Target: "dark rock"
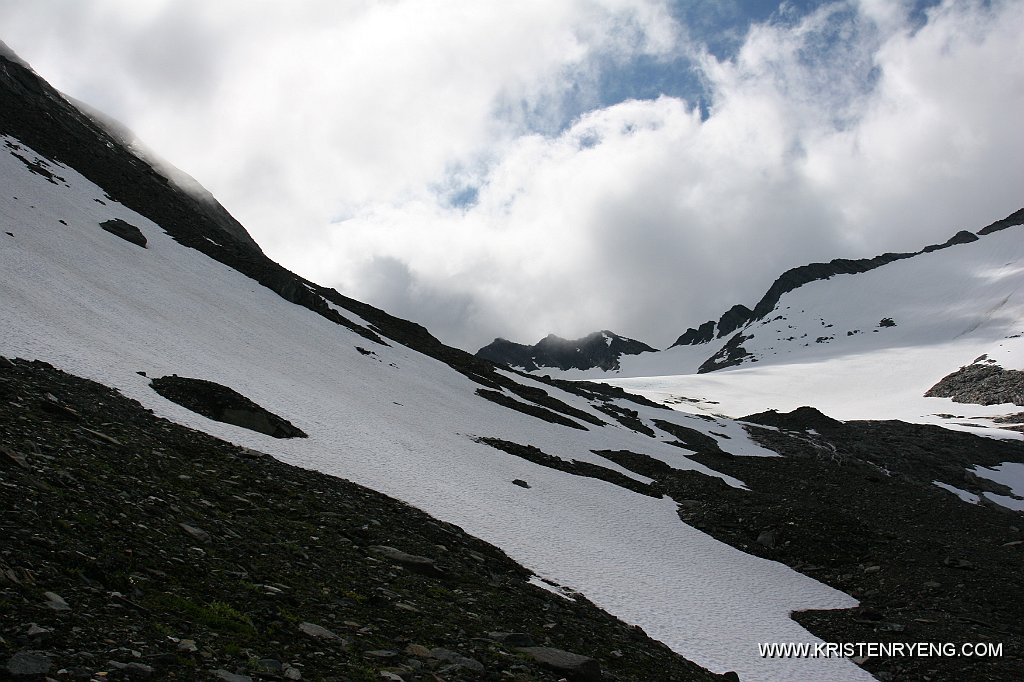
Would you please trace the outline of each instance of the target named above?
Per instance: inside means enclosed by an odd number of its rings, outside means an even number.
[[[329,641],[344,642],[344,639],[332,631],[326,628],[316,624],[308,622],[301,622],[298,627],[301,632],[315,639]]]
[[[724,313],[719,320],[717,326],[717,337],[722,338],[748,323],[752,318],[753,311],[741,304],[737,304]]]
[[[488,637],[493,640],[512,647],[532,647],[537,645],[531,635],[525,633],[503,632],[489,632]]]
[[[991,233],[1019,225],[1024,224],[1024,208],[1016,211],[1012,214],[985,227],[976,233],[980,236],[984,236]]]
[[[742,345],[749,337],[737,332],[733,337],[731,337],[721,349],[710,358],[700,365],[698,369],[698,373],[705,373],[732,366],[739,365],[747,358],[753,356]]]
[[[398,657],[399,653],[393,650],[371,650],[363,653],[365,657],[380,659],[392,659]]]
[[[521,479],[515,479],[511,482],[517,486],[528,489],[531,487],[527,482]]]
[[[930,245],[925,247],[921,252],[928,253],[955,245],[969,243],[976,241],[980,238],[969,231],[961,230],[943,244],[939,245]]]
[[[436,565],[434,560],[426,557],[410,554],[389,546],[371,546],[368,550],[374,553],[417,573],[434,576],[439,576],[444,574]]]
[[[498,364],[522,368],[528,371],[534,371],[542,367],[558,368],[562,370],[575,369],[585,370],[595,368],[611,371],[618,369],[620,358],[624,355],[635,355],[646,352],[655,352],[655,349],[639,341],[620,336],[608,330],[602,330],[574,340],[568,340],[551,334],[532,346],[523,345],[499,338],[477,351],[476,356]]]
[[[681,335],[676,340],[671,347],[683,345],[696,345],[708,343],[715,337],[715,321],[709,321],[704,323],[697,328],[689,328]]]
[[[780,413],[775,410],[771,410],[742,417],[741,421],[772,426],[791,431],[806,431],[812,429],[820,433],[828,433],[832,430],[842,426],[842,422],[829,417],[815,408],[807,406],[803,406],[786,413]]]
[[[941,397],[952,398],[954,402],[987,405],[1007,403],[1024,406],[1024,371],[1016,370],[1007,370],[997,365],[987,364],[970,364],[944,377],[925,393],[925,397]]]
[[[151,379],[150,385],[157,393],[170,400],[208,418],[255,431],[278,438],[308,437],[305,433],[283,418],[272,413],[230,388],[208,380],[180,377],[175,375]]]
[[[959,558],[946,557],[942,562],[944,566],[961,570],[967,570],[971,571],[976,569],[973,563],[965,559]]]
[[[0,445],[0,462],[2,462],[19,467],[26,470],[30,470],[31,468],[24,455],[21,454]]]
[[[543,665],[568,675],[574,680],[589,681],[602,679],[602,675],[600,665],[596,659],[555,648],[547,647],[522,647],[517,650]]]
[[[541,406],[519,400],[499,391],[482,388],[478,388],[475,393],[479,396],[499,405],[545,421],[580,430],[587,430],[586,427],[567,417]]]
[[[120,671],[129,678],[136,679],[142,679],[150,677],[155,670],[150,666],[136,662],[126,663],[115,661],[108,661],[108,665],[113,668]]]
[[[774,548],[776,544],[776,532],[773,530],[767,530],[762,532],[757,536],[756,542],[761,545],[768,548]]]
[[[115,218],[100,223],[100,227],[104,230],[124,240],[143,248],[147,248],[147,240],[139,228],[121,219]]]
[[[194,539],[203,543],[211,543],[211,538],[210,534],[203,530],[184,523],[178,523],[179,527],[187,534]]]
[[[256,666],[260,672],[272,674],[282,674],[284,669],[283,663],[276,659],[265,658],[258,661]]]
[[[225,682],[254,682],[253,678],[247,675],[232,673],[223,669],[218,669],[211,671],[216,677],[216,678]]]
[[[7,672],[14,676],[24,676],[44,674],[48,673],[52,666],[52,657],[45,653],[34,651],[19,651],[12,656],[8,661],[6,666]]]
[[[662,495],[657,489],[648,484],[614,470],[587,462],[576,460],[569,461],[549,454],[531,445],[526,445],[491,437],[476,437],[476,441],[490,446],[526,460],[553,469],[580,476],[595,478],[609,482],[632,491],[658,498]]]
[[[435,648],[430,651],[432,657],[438,660],[453,664],[445,669],[452,670],[462,668],[476,672],[484,672],[485,668],[482,663],[473,658],[467,657],[457,652],[442,648]]]

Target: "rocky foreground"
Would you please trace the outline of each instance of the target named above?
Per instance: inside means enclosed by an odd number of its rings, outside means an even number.
[[[495,548],[406,505],[343,480],[283,464],[270,457],[170,423],[106,387],[60,372],[45,363],[0,359],[0,508],[3,514],[0,554],[0,678],[76,680],[170,679],[243,681],[248,680],[701,680],[736,679],[711,674],[577,596],[571,600],[527,583],[529,573]]]

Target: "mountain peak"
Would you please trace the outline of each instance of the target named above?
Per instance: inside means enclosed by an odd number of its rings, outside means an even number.
[[[502,339],[498,339],[477,351],[477,357],[533,372],[546,368],[556,368],[564,371],[572,369],[585,370],[598,366],[606,371],[613,371],[619,367],[619,360],[624,355],[633,355],[656,350],[645,343],[619,335],[609,330],[600,330],[577,339],[566,339],[550,333],[531,347]]]

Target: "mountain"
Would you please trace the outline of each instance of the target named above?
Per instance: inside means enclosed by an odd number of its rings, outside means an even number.
[[[724,313],[717,322],[713,321],[708,321],[695,328],[689,328],[673,343],[671,347],[683,345],[696,345],[710,343],[713,339],[722,337],[734,331],[751,320],[754,311],[738,303]]]
[[[619,369],[619,360],[624,355],[636,355],[647,352],[655,352],[655,349],[639,341],[620,336],[608,330],[602,330],[574,340],[567,340],[551,334],[532,346],[522,345],[499,338],[477,351],[476,356],[495,363],[519,368],[529,372],[536,371],[543,367],[552,367],[562,370],[599,368],[606,371]]]
[[[530,377],[443,345],[424,328],[294,275],[268,258],[235,220],[204,192],[125,141],[130,137],[62,96],[5,49],[0,49],[0,312],[0,493],[6,537],[0,560],[0,664],[15,677],[205,679],[842,680],[953,678],[1016,680],[1023,646],[1019,554],[1022,444],[900,422],[837,422],[812,409],[747,414],[744,421],[713,414],[699,401],[681,411],[613,386]],[[760,643],[816,643],[828,642],[1002,642],[1008,655],[964,658],[764,656]],[[914,327],[902,310],[890,310],[899,330]],[[993,282],[1012,282],[1012,268],[988,273]]]
[[[870,391],[846,392],[834,401],[859,405],[882,392],[917,399],[945,375],[981,356],[1012,369],[1021,363],[1017,340],[1024,329],[1024,306],[1018,293],[1024,281],[1021,233],[1024,215],[1024,208],[973,233],[962,229],[945,242],[908,253],[887,253],[870,259],[840,259],[793,268],[782,274],[751,309],[737,304],[719,318],[686,330],[669,349],[622,358],[614,368],[598,365],[565,367],[535,358],[536,369],[508,356],[504,362],[528,371],[576,379],[605,379],[622,386],[639,386],[618,379],[664,376],[690,377],[663,384],[662,394],[693,387],[710,400],[729,397],[708,387],[735,383],[756,373],[762,385],[734,386],[733,393],[768,393],[768,367],[801,368],[774,372],[776,378],[814,371],[820,376],[847,376]],[[735,416],[770,408],[793,409],[808,399],[809,382],[791,390],[775,381],[775,394],[790,392],[792,400],[777,404],[747,401],[736,403]],[[692,376],[757,365],[760,370],[702,383]],[[898,354],[904,371],[895,375],[880,370]],[[814,389],[836,398],[843,386]],[[902,418],[921,419],[927,415],[896,412]],[[849,412],[856,419],[885,413]],[[875,358],[879,368],[868,367],[867,357]],[[822,362],[832,366],[828,373],[822,372]]]

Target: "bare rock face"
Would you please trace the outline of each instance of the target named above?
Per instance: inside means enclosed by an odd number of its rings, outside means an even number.
[[[147,248],[147,240],[139,228],[123,220],[115,218],[100,223],[100,227],[107,232],[112,234],[124,240],[143,248]]]
[[[498,364],[524,368],[527,372],[546,367],[564,370],[601,368],[606,371],[619,369],[619,360],[624,355],[635,355],[646,352],[654,352],[655,349],[642,342],[624,337],[604,329],[575,340],[568,340],[551,334],[532,346],[516,343],[500,338],[477,351],[476,356]]]
[[[1016,370],[1008,370],[994,364],[975,363],[963,367],[945,377],[925,393],[925,397],[950,397],[954,402],[987,405],[1010,403],[1024,407],[1024,371]]]
[[[696,345],[710,342],[714,339],[715,333],[715,321],[709,321],[704,323],[697,328],[688,328],[676,341],[672,346],[689,345]]]
[[[279,438],[308,437],[305,433],[285,419],[270,412],[232,389],[211,381],[174,376],[156,378],[151,381],[152,388],[164,397],[208,418],[238,426]]]

